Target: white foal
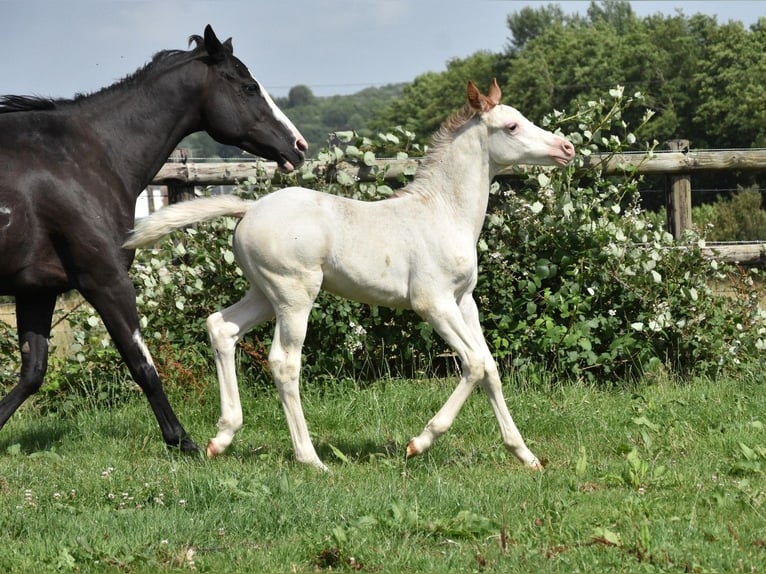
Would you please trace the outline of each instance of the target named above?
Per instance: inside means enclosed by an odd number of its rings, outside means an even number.
[[[176,228],[222,215],[241,217],[234,239],[235,258],[252,285],[243,300],[208,317],[207,324],[215,357],[222,398],[218,434],[208,442],[208,456],[214,456],[226,450],[243,421],[235,370],[234,348],[244,333],[261,322],[277,319],[268,362],[284,409],[297,460],[326,470],[311,441],[298,394],[301,354],[310,310],[321,288],[365,304],[414,309],[443,338],[461,360],[461,379],[454,392],[417,437],[411,439],[405,451],[408,457],[422,453],[450,427],[471,392],[479,385],[486,391],[506,448],[528,467],[538,470],[542,465],[526,445],[506,406],[497,367],[483,336],[473,292],[478,277],[476,246],[485,217],[491,180],[499,170],[513,164],[566,165],[575,156],[572,143],[534,125],[514,108],[500,104],[501,90],[494,80],[488,95],[484,95],[469,81],[465,108],[451,117],[437,134],[413,181],[392,198],[375,202],[363,202],[296,187],[279,190],[256,201],[245,201],[230,195],[195,200],[168,207],[141,221],[126,246],[133,248],[147,245]]]

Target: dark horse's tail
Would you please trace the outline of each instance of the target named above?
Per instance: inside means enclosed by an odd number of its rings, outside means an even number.
[[[196,199],[168,206],[147,217],[139,220],[123,247],[129,249],[133,249],[149,245],[176,229],[218,217],[227,216],[242,218],[252,202],[233,195],[222,195],[206,198]]]

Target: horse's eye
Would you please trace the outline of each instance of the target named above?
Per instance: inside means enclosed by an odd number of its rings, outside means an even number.
[[[508,124],[507,129],[512,133],[516,132],[518,127],[518,124],[514,122],[515,123],[512,123]]]
[[[260,92],[260,88],[259,84],[255,83],[251,83],[249,84],[245,84],[243,87],[243,91],[248,95],[258,95]]]

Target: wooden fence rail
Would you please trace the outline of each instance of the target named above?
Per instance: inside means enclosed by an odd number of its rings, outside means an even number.
[[[633,153],[605,156],[595,154],[585,158],[585,167],[601,166],[606,175],[621,175],[632,169],[641,174],[655,174],[678,175],[706,171],[766,171],[766,149],[745,149],[741,150],[712,150],[660,151],[648,156],[643,153]],[[229,162],[184,162],[172,161],[163,165],[153,180],[154,185],[184,184],[197,186],[218,185],[233,185],[250,177],[259,176],[276,180],[278,171],[275,163],[259,161]],[[336,167],[359,181],[374,181],[382,169],[384,180],[393,181],[404,175],[413,173],[419,164],[419,158],[395,159],[378,159],[370,166],[361,166],[342,162]],[[326,164],[316,160],[309,160],[304,169],[315,173],[326,168]],[[512,169],[499,175],[513,174]]]
[[[584,168],[601,167],[605,175],[624,175],[628,173],[667,176],[665,186],[668,229],[677,239],[691,224],[691,177],[693,173],[724,171],[766,171],[766,149],[708,150],[691,150],[687,140],[675,140],[667,143],[671,151],[656,151],[649,155],[642,152],[608,155],[593,154],[585,157]],[[234,185],[251,177],[265,178],[278,183],[281,179],[276,163],[259,161],[225,162],[189,162],[182,153],[180,158],[164,164],[151,184],[167,186],[171,198],[187,195],[191,186]],[[342,171],[355,180],[363,182],[374,181],[381,176],[384,181],[398,181],[402,176],[413,175],[419,164],[419,158],[401,159],[377,159],[370,165],[359,165],[343,162],[333,165],[332,170]],[[727,259],[743,262],[754,262],[763,259],[766,251],[758,242],[744,244],[723,244],[714,248],[716,253]],[[321,174],[326,172],[328,164],[310,159],[301,169],[301,173]],[[512,175],[518,167],[500,173],[500,175]]]

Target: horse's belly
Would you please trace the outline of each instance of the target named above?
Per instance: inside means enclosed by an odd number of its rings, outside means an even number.
[[[322,288],[336,295],[362,303],[395,308],[410,308],[408,288],[407,281],[396,277],[386,276],[385,272],[380,270],[370,271],[355,269],[342,269],[324,268]]]

